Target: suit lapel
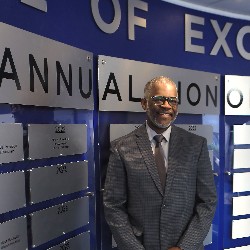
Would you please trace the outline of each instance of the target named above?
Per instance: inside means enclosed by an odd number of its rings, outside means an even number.
[[[148,134],[147,133],[145,124],[144,124],[135,131],[136,137],[136,141],[141,153],[149,172],[157,188],[162,195],[163,197],[163,192],[160,180],[155,162],[150,142],[148,138]]]
[[[178,165],[178,160],[181,153],[183,142],[182,144],[183,139],[178,133],[178,128],[174,126],[172,126],[169,145],[168,164],[167,178],[166,183],[165,192],[166,196],[170,191],[173,179],[175,175],[176,169],[176,168]]]

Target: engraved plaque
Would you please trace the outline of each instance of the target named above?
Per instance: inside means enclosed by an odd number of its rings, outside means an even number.
[[[131,132],[140,126],[142,125],[140,124],[110,124],[110,141],[112,141],[127,134]]]
[[[234,239],[246,237],[250,237],[250,218],[246,219],[234,220],[232,222],[232,239]]]
[[[37,168],[30,170],[30,186],[31,202],[34,203],[54,198],[63,195],[68,194],[82,190],[86,189],[88,186],[88,163],[86,160],[81,162],[75,162],[56,165],[44,167]]]
[[[242,196],[238,197],[233,197],[233,216],[243,215],[250,214],[250,196]]]
[[[197,125],[181,124],[177,124],[175,125],[195,134],[205,137],[207,140],[207,144],[210,145],[212,144],[213,136],[213,127],[210,125]],[[140,126],[140,124],[110,124],[110,141],[114,140],[131,132]]]
[[[24,250],[28,249],[27,230],[27,221],[26,217],[19,217],[21,218],[14,219],[0,224],[0,249],[9,250]]]
[[[208,125],[188,125],[182,124],[184,125],[175,125],[182,128],[195,134],[200,135],[206,138],[207,140],[208,145],[212,144],[213,136],[213,130],[212,126]],[[112,141],[127,134],[131,132],[140,126],[142,125],[140,124],[110,124],[110,141]],[[213,150],[209,150],[209,156],[212,167],[212,169],[214,169],[213,158]]]
[[[0,49],[3,60],[1,71],[3,74],[1,80],[0,102],[5,103],[31,105],[83,109],[94,109],[93,85],[92,81],[93,61],[93,53],[38,35],[10,25],[0,22],[1,38]],[[50,2],[46,0],[22,0],[34,6],[41,6],[42,3]]]
[[[58,245],[48,249],[49,250],[62,250],[66,249],[79,250],[90,250],[90,236],[89,232],[85,232],[62,243]]]
[[[89,197],[84,197],[79,199],[78,199],[45,209],[31,214],[32,243],[34,247],[42,244],[46,242],[62,235],[66,233],[76,229],[89,223]]]
[[[176,124],[176,126],[177,126],[195,134],[206,138],[207,140],[207,145],[211,145],[212,144],[213,136],[213,127],[210,125],[203,125],[195,124],[197,125],[181,124]]]
[[[17,209],[25,206],[26,204],[25,191],[25,179],[24,172],[20,171],[16,171],[18,172],[15,172],[0,174],[0,195],[1,199],[0,206],[0,213],[5,213],[9,211]]]
[[[247,173],[234,173],[233,176],[233,192],[241,192],[250,191],[250,181],[249,183],[250,177],[250,172],[245,172]]]
[[[220,75],[212,73],[205,72],[186,69],[155,64],[113,57],[100,55],[98,60],[99,78],[99,110],[104,111],[117,111],[144,112],[140,104],[140,100],[143,96],[143,91],[145,84],[151,79],[157,76],[168,76],[176,82],[181,93],[188,93],[189,99],[184,94],[180,96],[179,113],[196,114],[219,114],[220,110]],[[119,89],[119,95],[116,93],[110,93],[114,88]],[[202,100],[197,102],[197,95],[201,94]],[[131,101],[131,97],[137,98],[137,101]],[[214,103],[213,99],[218,99],[218,102]],[[196,102],[196,106],[192,106],[193,102]]]
[[[24,160],[23,145],[23,129],[21,124],[9,123],[2,123],[4,124],[0,124],[0,136],[1,140],[0,145],[0,164],[3,163],[15,162]]]
[[[250,149],[234,149],[233,166],[234,169],[246,168],[250,168]]]
[[[29,150],[29,159],[39,159],[44,158],[55,157],[65,155],[70,155],[86,153],[87,149],[87,125],[83,124],[29,124],[28,128]]]
[[[233,132],[234,138],[234,145],[245,144],[250,144],[250,125],[235,125],[233,126],[234,134]]]

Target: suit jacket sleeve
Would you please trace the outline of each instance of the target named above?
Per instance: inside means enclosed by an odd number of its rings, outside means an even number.
[[[193,215],[183,235],[178,244],[182,249],[199,249],[203,244],[204,239],[209,231],[214,215],[216,207],[216,190],[211,166],[207,146],[207,142],[204,138],[201,149],[197,163],[197,181],[196,190],[195,205]]]
[[[136,232],[133,228],[129,221],[127,210],[127,184],[126,171],[123,163],[118,151],[117,147],[113,144],[111,147],[111,152],[107,172],[105,183],[104,198],[104,211],[106,220],[111,230],[115,240],[118,246],[119,250],[132,250],[130,249],[144,250],[143,246],[139,240],[139,234],[136,238]]]

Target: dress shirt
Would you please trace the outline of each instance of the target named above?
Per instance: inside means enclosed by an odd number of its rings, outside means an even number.
[[[165,166],[167,170],[168,162],[168,158],[169,142],[171,130],[171,125],[167,130],[162,133],[162,134],[164,137],[164,138],[161,144],[164,152],[164,156]],[[149,127],[147,123],[146,122],[146,127],[149,139],[150,140],[153,153],[153,154],[155,153],[155,149],[156,143],[153,137],[158,134],[157,133]]]

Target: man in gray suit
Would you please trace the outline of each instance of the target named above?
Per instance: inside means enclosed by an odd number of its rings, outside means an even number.
[[[156,77],[146,84],[144,91],[144,97],[141,102],[143,108],[146,112],[147,120],[142,126],[129,134],[116,140],[111,143],[111,153],[106,176],[104,196],[104,209],[106,220],[109,225],[119,250],[204,250],[203,242],[210,228],[216,207],[216,192],[211,165],[208,152],[206,139],[172,125],[178,113],[178,96],[175,83],[171,79],[164,77]],[[156,142],[155,135],[164,135],[161,143]],[[163,159],[162,168],[158,162],[161,157]]]

